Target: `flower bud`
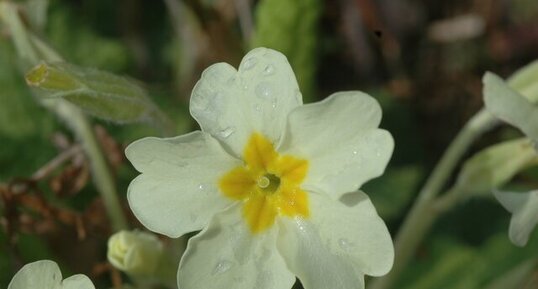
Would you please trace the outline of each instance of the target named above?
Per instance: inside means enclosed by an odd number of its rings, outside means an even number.
[[[93,116],[118,123],[124,123],[150,120],[156,114],[158,109],[149,98],[145,90],[132,80],[103,71],[77,66],[62,62],[43,62],[29,71],[26,75],[26,83],[40,92],[40,97],[53,98],[60,98],[68,101]]]
[[[160,261],[163,251],[163,246],[160,240],[154,235],[150,233],[139,231],[120,231],[110,237],[108,243],[108,248],[107,257],[110,263],[115,267],[131,275],[143,277],[153,275]]]

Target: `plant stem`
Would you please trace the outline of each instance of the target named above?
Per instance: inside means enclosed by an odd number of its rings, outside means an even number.
[[[437,210],[432,206],[437,196],[458,163],[468,148],[476,138],[494,126],[498,121],[488,112],[483,109],[470,119],[458,134],[449,146],[442,157],[435,167],[418,196],[413,206],[407,216],[395,239],[395,258],[392,270],[386,275],[373,281],[370,289],[386,289],[391,287],[403,271],[413,255],[416,249],[439,215],[441,211]]]
[[[107,162],[100,147],[90,123],[81,111],[73,105],[63,100],[46,100],[51,102],[44,104],[49,108],[53,109],[58,116],[65,121],[80,141],[89,160],[95,185],[102,198],[108,215],[112,223],[113,230],[116,231],[127,228],[127,223],[121,207],[116,189],[115,182]]]
[[[94,181],[98,191],[103,199],[109,217],[112,223],[112,228],[116,231],[122,229],[127,228],[127,223],[120,204],[112,175],[105,158],[92,129],[91,125],[85,116],[78,108],[64,100],[58,99],[41,100],[41,104],[53,112],[69,126],[81,143],[86,154],[89,159]],[[44,42],[39,39],[27,31],[20,18],[18,8],[15,4],[4,1],[0,3],[0,18],[10,30],[11,36],[21,59],[23,60],[25,66],[30,66],[37,65],[41,60],[50,61],[58,61],[62,60],[58,54]]]

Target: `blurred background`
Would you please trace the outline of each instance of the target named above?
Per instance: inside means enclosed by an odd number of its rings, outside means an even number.
[[[365,188],[394,236],[427,175],[453,137],[470,117],[482,107],[482,75],[488,70],[505,77],[538,57],[538,2],[534,0],[463,0],[443,1],[397,0],[120,0],[28,0],[15,2],[26,6],[34,14],[26,24],[71,63],[108,71],[141,80],[152,98],[174,121],[180,134],[198,128],[188,112],[190,92],[204,68],[216,62],[227,62],[237,67],[243,55],[253,47],[264,46],[276,49],[285,54],[295,71],[306,102],[318,101],[336,91],[361,90],[373,95],[383,106],[383,127],[393,134],[397,146],[386,175],[367,184]],[[101,288],[116,286],[129,281],[106,262],[106,240],[112,232],[101,200],[92,183],[88,162],[65,123],[38,104],[25,83],[16,51],[7,28],[0,24],[0,210],[0,288],[5,288],[15,272],[25,263],[46,258],[58,261],[65,275],[84,272]],[[538,254],[538,236],[524,248],[515,248],[507,238],[509,214],[491,198],[469,200],[441,217],[425,240],[396,288],[481,288],[498,275],[511,269],[531,254]],[[143,123],[120,126],[93,118],[93,128],[115,177],[117,189],[131,224],[140,227],[129,211],[125,198],[127,185],[137,173],[125,159],[123,150],[132,140],[159,133]],[[487,134],[474,145],[471,153],[491,144],[520,134],[514,129],[504,126]],[[530,169],[517,176],[514,186],[525,188],[537,185],[536,170]]]

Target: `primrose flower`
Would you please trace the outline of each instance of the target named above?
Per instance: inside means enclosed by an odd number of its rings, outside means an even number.
[[[484,75],[483,81],[484,83],[484,101],[486,109],[494,116],[512,125],[522,131],[534,144],[534,148],[538,151],[538,111],[536,105],[528,99],[507,85],[501,78],[494,74],[489,72]],[[528,241],[530,234],[538,222],[538,189],[527,193],[505,192],[494,191],[494,196],[512,215],[509,230],[509,238],[516,246],[525,246]]]
[[[506,209],[512,214],[509,229],[509,237],[513,244],[521,247],[527,244],[530,234],[534,228],[538,223],[538,190],[523,193],[511,192],[494,192],[494,196],[502,205]]]
[[[80,274],[74,275],[62,281],[62,275],[58,266],[55,262],[48,260],[42,260],[27,264],[17,272],[9,284],[7,289],[95,289],[95,287],[87,276]]]
[[[371,97],[358,91],[339,92],[318,103],[302,105],[302,97],[290,65],[280,52],[258,47],[247,54],[237,70],[225,63],[218,63],[207,68],[192,92],[190,111],[202,130],[171,138],[145,138],[132,143],[126,150],[127,157],[141,174],[128,187],[128,201],[134,213],[144,226],[156,232],[176,238],[192,231],[203,230],[190,240],[180,263],[177,286],[182,289],[207,288],[291,288],[297,276],[306,289],[346,288],[364,288],[364,275],[381,276],[392,268],[394,253],[390,234],[367,196],[357,189],[365,182],[382,174],[393,151],[393,139],[387,131],[379,129],[381,110],[378,103]]]

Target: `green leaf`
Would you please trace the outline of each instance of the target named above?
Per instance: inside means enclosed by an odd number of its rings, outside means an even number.
[[[452,289],[486,288],[485,284],[491,284],[493,280],[526,261],[534,258],[536,251],[536,241],[523,248],[514,247],[509,241],[506,233],[502,232],[492,236],[479,246],[471,246],[445,235],[437,236],[430,241],[427,249],[428,254],[412,264],[404,272],[400,287],[407,289],[428,289],[433,288]],[[521,288],[516,286],[507,288]]]
[[[492,73],[487,72],[483,78],[484,86],[484,101],[487,110],[500,119],[518,128],[529,137],[538,142],[538,108],[526,98],[511,88],[499,77]]]
[[[493,189],[502,186],[507,182],[516,174],[530,165],[538,162],[538,156],[531,143],[527,138],[522,138],[503,142],[489,147],[479,152],[465,162],[457,178],[455,189],[463,192],[482,193],[488,193]]]
[[[479,257],[478,253],[471,247],[447,238],[437,238],[431,249],[431,254],[428,259],[419,262],[410,268],[408,274],[404,277],[410,281],[408,285],[402,287],[406,289],[426,289],[435,288],[452,289],[459,288],[463,289],[472,288],[477,288],[478,278],[473,278],[465,275],[469,268],[470,264]],[[477,270],[476,266],[473,270]]]
[[[49,4],[49,0],[26,0],[26,10],[28,15],[28,19],[30,22],[38,31],[43,29],[45,27],[47,20],[47,12]]]
[[[507,272],[501,275],[490,283],[484,288],[491,289],[504,289],[523,288],[524,284],[527,279],[531,275],[533,271],[536,266],[536,261],[531,260],[527,260],[516,266]]]
[[[317,64],[316,61],[316,50],[318,39],[317,30],[322,3],[320,0],[297,0],[293,1],[285,0],[261,0],[258,5],[255,12],[256,31],[251,43],[251,48],[260,47],[262,46],[275,49],[283,53],[288,59],[296,75],[305,102],[310,102],[314,100],[314,83]]]
[[[389,219],[398,217],[402,210],[406,207],[416,191],[419,184],[424,174],[423,170],[418,166],[409,165],[395,168],[389,168],[382,176],[371,181],[363,186],[364,191],[367,192],[378,212],[383,219]]]
[[[114,122],[121,123],[150,120],[157,112],[157,108],[148,98],[145,91],[133,81],[110,73],[93,69],[80,67],[66,63],[55,62],[53,63],[43,63],[37,66],[27,73],[26,80],[28,85],[39,89],[43,97],[64,99],[74,104],[91,115]]]
[[[122,72],[129,68],[130,62],[134,61],[132,50],[129,49],[127,42],[117,38],[108,37],[96,30],[96,25],[88,22],[91,12],[85,11],[87,7],[99,5],[99,6],[108,5],[108,1],[97,5],[94,1],[87,3],[84,14],[72,5],[65,5],[58,1],[52,1],[45,32],[49,43],[53,45],[60,55],[71,62],[88,67],[97,67],[114,72]],[[102,19],[108,19],[113,20],[113,17],[108,18],[101,16],[99,23],[110,23]],[[108,6],[105,11],[111,11],[113,3],[109,10]]]
[[[53,127],[53,119],[43,108],[39,106],[37,101],[32,97],[27,88],[22,77],[15,73],[16,69],[16,56],[13,49],[8,42],[0,42],[0,74],[0,85],[1,89],[0,96],[0,138],[6,138],[21,139],[38,135],[44,136],[51,132]],[[2,146],[5,144],[3,139]],[[8,149],[4,146],[3,149]]]

